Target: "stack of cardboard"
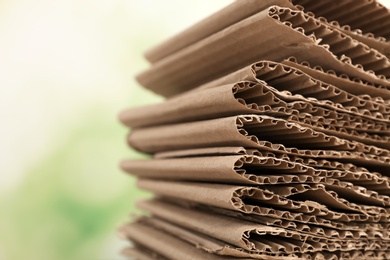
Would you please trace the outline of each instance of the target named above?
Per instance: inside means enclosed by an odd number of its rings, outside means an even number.
[[[127,110],[120,114],[120,120],[132,129],[128,137],[129,145],[139,151],[153,155],[153,159],[122,161],[123,170],[138,177],[138,186],[156,194],[154,199],[140,202],[138,207],[148,212],[148,216],[139,218],[121,227],[121,234],[132,242],[132,246],[124,250],[125,254],[140,259],[349,259],[390,259],[390,79],[390,11],[373,0],[239,0],[148,52],[145,57],[151,62],[151,67],[137,77],[144,87],[168,98],[164,103]]]

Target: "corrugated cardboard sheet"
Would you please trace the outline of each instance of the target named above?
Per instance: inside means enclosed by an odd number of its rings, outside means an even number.
[[[144,160],[125,159],[119,164],[123,171],[137,177],[137,187],[153,192],[155,198],[137,203],[146,215],[132,220],[118,229],[122,238],[131,241],[131,245],[123,250],[123,255],[139,259],[390,259],[390,11],[373,0],[314,1],[310,0],[239,0],[145,53],[152,66],[136,77],[144,87],[169,98],[158,104],[127,109],[119,114],[119,120],[130,129],[127,139],[129,147],[151,156]]]

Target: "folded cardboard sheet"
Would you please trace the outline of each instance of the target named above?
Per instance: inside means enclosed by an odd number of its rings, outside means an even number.
[[[308,62],[303,62],[299,63],[294,57],[291,57],[282,61],[282,63],[289,66],[294,67],[311,76],[316,79],[335,86],[341,87],[345,90],[353,94],[360,95],[362,98],[376,102],[389,104],[389,92],[380,85],[370,82],[365,81],[358,78],[352,78],[345,74],[335,72],[334,70],[328,70],[326,71],[322,68],[318,66],[312,68]]]
[[[365,33],[386,38],[388,41],[390,38],[390,31],[388,25],[390,25],[390,15],[388,9],[376,1],[365,0],[359,1],[350,0],[332,1],[320,1],[316,2],[309,0],[291,0],[294,4],[303,6],[307,12],[312,12],[319,17],[324,17],[332,21],[336,21],[342,25],[346,25],[352,29],[359,30]]]
[[[140,203],[140,207],[148,211],[153,217],[140,219],[138,224],[131,224],[124,227],[121,231],[124,236],[133,235],[134,226],[147,225],[176,236],[206,251],[221,255],[265,259],[269,254],[272,259],[288,254],[290,257],[303,256],[301,251],[318,252],[317,257],[321,254],[321,248],[330,249],[329,253],[325,253],[328,257],[344,251],[342,245],[346,244],[364,248],[365,250],[377,248],[382,245],[382,236],[376,236],[376,231],[369,233],[359,230],[340,230],[329,227],[319,227],[309,224],[303,224],[264,217],[255,221],[240,220],[236,218],[215,213],[211,214],[203,209],[198,209],[183,207],[162,201],[150,201]],[[299,237],[306,237],[305,241],[300,240]],[[322,242],[324,237],[328,237],[326,242]],[[268,224],[276,223],[275,227]]]
[[[386,148],[389,148],[389,132],[386,123],[389,119],[390,107],[385,104],[366,99],[317,80],[292,67],[272,62],[259,62],[213,82],[209,83],[198,90],[187,93],[171,99],[161,104],[127,110],[120,115],[122,122],[131,127],[141,127],[145,126],[221,117],[237,114],[259,114],[275,116],[310,127],[316,130],[343,138],[348,137],[354,140]],[[175,111],[183,111],[179,114]]]
[[[390,109],[387,104],[362,97],[362,94],[381,97],[383,92],[390,96],[387,91],[379,90],[373,87],[366,86],[357,90],[355,85],[340,84],[340,88],[320,81],[290,66],[272,62],[263,61],[252,65],[202,86],[198,89],[178,96],[168,100],[162,104],[136,108],[127,110],[120,114],[120,119],[127,125],[131,127],[140,127],[165,123],[173,123],[179,121],[186,121],[233,115],[231,113],[264,113],[275,107],[284,107],[280,114],[292,114],[285,109],[298,109],[303,106],[300,111],[302,115],[313,113],[318,110],[318,116],[324,117],[326,112],[322,111],[335,111],[343,114],[360,116],[356,120],[362,118],[388,122]],[[183,114],[176,113],[177,109],[183,110]],[[343,119],[352,121],[351,117]],[[356,92],[355,96],[349,92]],[[193,99],[198,96],[199,101]],[[325,117],[331,117],[335,115],[328,115]],[[340,115],[338,120],[342,119]]]
[[[152,247],[152,251],[156,252],[158,257],[161,255],[163,258],[172,259],[225,259],[219,256],[209,254],[204,251],[192,246],[188,243],[174,236],[174,235],[165,233],[151,227],[150,224],[144,221],[140,221],[137,223],[135,223],[124,226],[120,232],[124,238],[132,240],[144,247],[148,248]],[[128,254],[132,252],[127,251]],[[132,253],[131,256],[135,256]]]
[[[278,189],[278,186],[256,187],[219,184],[203,183],[173,182],[141,179],[138,183],[139,187],[152,191],[159,195],[192,201],[197,203],[253,214],[261,214],[263,206],[269,208],[279,209],[287,211],[309,214],[331,220],[348,221],[389,222],[388,210],[386,206],[382,207],[370,205],[357,204],[346,200],[337,193],[333,191],[327,191],[323,185],[290,185],[279,187],[283,195],[273,191],[273,189]],[[359,194],[351,189],[340,187],[339,188],[329,187],[341,190],[341,193],[353,201],[362,201],[375,204],[380,204],[379,200],[368,198],[363,198],[365,194]],[[288,196],[292,196],[291,200]]]
[[[206,235],[203,233],[193,231],[182,226],[173,224],[171,221],[166,221],[160,218],[153,217],[140,219],[137,224],[128,224],[122,228],[121,233],[125,236],[131,237],[132,230],[141,229],[144,231],[153,231],[154,234],[173,234],[188,243],[185,248],[176,248],[170,247],[170,254],[174,254],[174,252],[193,247],[213,254],[228,257],[223,259],[231,259],[235,257],[239,259],[387,259],[388,253],[377,250],[367,250],[340,251],[326,252],[300,253],[289,254],[283,253],[273,254],[269,253],[267,254],[243,249]],[[283,252],[287,249],[293,248],[297,248],[296,244],[303,243],[294,240],[286,241],[277,240],[274,242],[268,236],[266,241],[264,241],[263,246],[269,248],[276,248]],[[309,243],[303,242],[305,248],[313,248]],[[157,259],[166,259],[161,256],[156,254],[158,253],[153,252]],[[320,247],[320,243],[314,243],[316,247]],[[132,252],[127,249],[128,254]],[[137,256],[134,253],[130,256]],[[206,258],[210,260],[215,258]],[[200,255],[195,256],[200,258]],[[146,243],[149,245],[152,243]],[[193,256],[193,254],[187,256]]]
[[[294,11],[290,9],[273,6],[208,37],[173,54],[153,64],[150,69],[140,74],[137,78],[142,85],[162,95],[171,96],[192,89],[199,85],[220,77],[257,61],[266,59],[276,61],[281,61],[293,56],[300,62],[308,62],[314,66],[320,66],[326,70],[331,70],[380,85],[383,88],[389,88],[390,84],[388,80],[390,62],[386,56],[360,42],[359,42],[319,20],[300,11]]]
[[[169,98],[157,104],[127,109],[119,114],[119,119],[130,131],[126,141],[131,148],[151,156],[146,160],[125,159],[119,164],[123,171],[137,178],[137,187],[154,193],[154,198],[137,204],[146,214],[122,226],[119,231],[123,239],[131,241],[131,246],[123,249],[123,255],[139,259],[390,259],[390,17],[390,11],[374,0],[313,1],[309,0],[239,0],[147,52],[145,56],[151,63],[150,68],[138,75],[137,79],[144,87]]]
[[[390,16],[387,9],[375,1],[364,0],[360,1],[350,0],[328,1],[319,1],[317,4],[310,0],[265,0],[261,1],[251,0],[236,1],[209,17],[199,22],[181,33],[158,45],[154,48],[145,53],[145,57],[152,63],[156,62],[167,56],[220,31],[261,11],[273,5],[290,8],[296,10],[302,10],[314,13],[317,17],[327,19],[327,21],[333,22],[333,26],[342,30],[352,37],[356,36],[358,40],[365,43],[370,42],[377,45],[369,46],[378,50],[382,48],[387,50],[388,55],[389,46],[386,44],[386,40],[390,40],[390,31],[387,26],[390,25]],[[374,15],[376,20],[371,19]]]
[[[326,168],[321,168],[320,163],[304,164],[304,160],[300,163],[287,159],[276,159],[271,157],[245,156],[220,156],[181,158],[146,160],[135,160],[125,161],[121,164],[123,170],[139,177],[147,178],[171,180],[206,181],[216,183],[230,183],[252,185],[269,185],[295,183],[321,183],[327,185],[340,186],[364,185],[365,188],[361,187],[357,189],[368,189],[380,194],[387,195],[386,189],[390,186],[388,177],[383,177],[380,173],[370,172],[365,169],[361,169],[354,166],[349,169],[347,165],[338,162],[339,169],[331,168],[331,164]]]
[[[317,169],[332,170],[336,170],[356,173],[347,180],[357,179],[364,178],[367,173],[369,175],[368,179],[363,179],[366,181],[370,179],[381,185],[382,192],[386,192],[387,187],[387,178],[379,172],[386,173],[387,167],[376,167],[380,172],[371,171],[366,168],[357,166],[351,163],[341,162],[342,161],[351,161],[355,160],[358,164],[365,164],[368,168],[372,168],[373,161],[367,161],[367,157],[354,157],[356,154],[342,153],[335,151],[328,153],[325,151],[318,151],[310,150],[306,155],[302,150],[298,150],[300,155],[298,157],[295,153],[291,153],[288,149],[279,151],[275,149],[274,151],[247,149],[240,147],[216,147],[214,148],[202,148],[156,153],[154,159],[188,159],[185,166],[186,172],[191,164],[192,160],[201,160],[209,166],[218,162],[218,156],[227,162],[235,155],[251,155],[272,159],[279,159],[304,165],[313,167]],[[133,174],[141,174],[139,168],[145,175],[147,171],[145,167],[141,167],[148,161],[140,160],[124,160],[121,164],[123,170]],[[153,160],[154,164],[159,165],[162,172],[168,164],[169,160]],[[175,169],[179,169],[183,161],[175,160],[173,165],[169,171],[174,175]],[[365,185],[370,185],[367,181]],[[210,163],[205,162],[209,159]],[[154,165],[149,168],[153,169]],[[243,167],[239,163],[238,166]]]
[[[316,131],[309,127],[305,127],[293,122],[289,122],[283,119],[274,117],[259,115],[241,115],[235,116],[187,123],[167,125],[133,130],[129,136],[128,141],[131,146],[140,151],[148,153],[193,148],[217,147],[226,146],[242,146],[257,149],[263,148],[262,140],[274,143],[278,142],[288,147],[294,147],[300,149],[310,149],[314,148],[318,149],[357,152],[362,152],[368,155],[373,155],[385,157],[389,157],[390,153],[389,150],[365,144],[358,142],[340,138]]]
[[[306,241],[314,242],[311,247],[309,242],[305,251],[318,251],[322,247],[328,247],[327,242],[332,241],[341,243],[362,244],[361,242],[369,239],[378,242],[384,237],[379,232],[372,230],[366,232],[358,229],[354,230],[341,230],[330,227],[324,227],[268,217],[259,217],[254,220],[245,220],[219,214],[209,212],[203,209],[187,208],[162,201],[145,201],[138,205],[153,215],[153,216],[194,231],[223,241],[238,248],[243,248],[249,251],[253,250],[256,246],[260,246],[259,241],[262,242],[261,248],[264,250],[272,250],[268,253],[279,253],[288,250],[288,253],[298,253],[304,251],[300,246],[295,245],[295,247],[290,244],[287,248],[283,248],[284,239],[282,238],[287,236],[291,238],[290,242],[297,244],[302,243],[301,236],[305,237]],[[271,246],[259,236],[266,236],[269,234],[273,237]],[[338,246],[333,243],[334,251],[336,251]],[[279,247],[272,247],[277,245],[279,243]],[[388,240],[390,238],[386,237],[384,239]],[[230,233],[230,236],[225,235]],[[319,241],[326,241],[324,243]],[[218,231],[214,230],[222,229]]]

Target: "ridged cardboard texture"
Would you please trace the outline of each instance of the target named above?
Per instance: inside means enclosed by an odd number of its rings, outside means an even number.
[[[125,159],[119,164],[123,171],[137,177],[137,187],[153,192],[155,198],[136,204],[147,214],[121,226],[118,234],[132,245],[123,249],[123,256],[139,259],[344,259],[389,259],[390,243],[390,11],[374,0],[313,1],[309,0],[239,0],[152,49],[144,54],[151,63],[150,68],[138,75],[137,79],[144,87],[169,98],[158,104],[124,110],[119,116],[120,121],[131,130],[127,137],[128,145],[138,151],[152,155],[146,160]]]
[[[390,84],[386,78],[390,73],[389,69],[390,63],[387,57],[324,23],[302,12],[274,6],[250,17],[208,37],[169,56],[152,65],[150,69],[140,74],[138,79],[142,85],[160,94],[167,96],[176,95],[241,68],[259,60],[266,59],[278,61],[294,56],[301,62],[306,61],[315,66],[320,66],[325,70],[333,69],[337,72],[378,84],[388,88]],[[268,35],[267,40],[262,39],[264,35]],[[270,44],[271,41],[279,44]],[[240,59],[233,58],[238,55]]]

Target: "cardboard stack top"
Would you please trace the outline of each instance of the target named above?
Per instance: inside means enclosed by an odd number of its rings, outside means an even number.
[[[390,11],[374,0],[310,1],[306,0],[239,0],[147,52],[145,56],[152,65],[136,77],[144,87],[168,98],[163,103],[124,110],[119,117],[121,122],[131,129],[127,139],[129,146],[153,157],[146,160],[126,160],[121,163],[121,169],[138,177],[138,186],[155,194],[155,199],[140,202],[138,206],[149,214],[132,220],[119,230],[123,238],[131,241],[131,246],[123,250],[123,255],[140,259],[390,259],[390,61]]]

